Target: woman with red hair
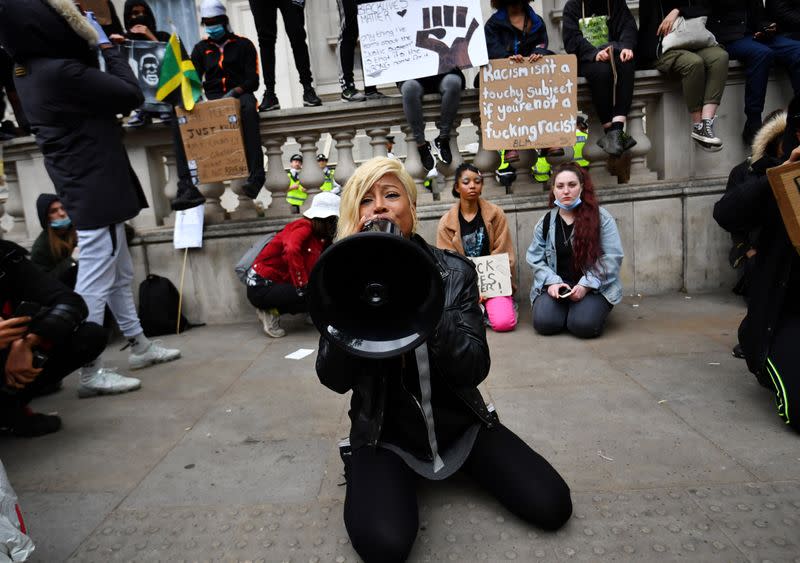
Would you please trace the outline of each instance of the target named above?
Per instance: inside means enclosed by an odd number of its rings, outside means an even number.
[[[601,335],[609,312],[623,297],[619,273],[623,257],[622,245],[615,221],[609,212],[598,206],[591,180],[587,172],[574,163],[566,163],[557,168],[551,178],[550,211],[536,224],[533,241],[527,251],[526,260],[533,269],[534,281],[531,293],[534,329],[541,335],[557,334],[565,328],[572,334],[581,338],[592,338]]]

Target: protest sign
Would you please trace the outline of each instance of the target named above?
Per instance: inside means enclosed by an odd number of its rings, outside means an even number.
[[[470,258],[475,264],[478,275],[478,282],[480,297],[487,298],[502,296],[510,296],[512,293],[512,286],[510,264],[508,253],[502,253],[479,257]]]
[[[166,43],[161,42],[137,40],[133,41],[126,41],[117,47],[127,60],[134,74],[137,78],[145,99],[142,109],[153,112],[171,112],[172,105],[156,100],[156,93],[158,88],[161,65],[165,55]]]
[[[480,0],[384,0],[376,2],[362,3],[358,5],[359,38],[366,86],[430,76],[447,72],[454,68],[469,68],[486,64],[488,57],[483,26]]]
[[[570,146],[574,145],[577,112],[577,63],[575,55],[556,55],[545,57],[534,63],[516,63],[506,59],[492,60],[480,70],[480,105],[483,148],[491,150],[544,148]]]
[[[110,4],[108,0],[80,0],[80,6],[87,12],[93,12],[98,23],[102,26],[107,26],[113,23]]]
[[[180,107],[176,107],[179,127],[192,179],[195,184],[215,182],[248,176],[248,170],[240,125],[240,101],[234,97],[197,103],[192,111],[188,112]]]
[[[198,248],[202,248],[202,238],[204,219],[204,205],[200,205],[193,208],[176,212],[174,230],[173,242],[175,249]]]

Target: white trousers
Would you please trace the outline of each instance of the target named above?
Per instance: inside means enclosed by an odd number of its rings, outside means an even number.
[[[123,334],[129,338],[143,333],[134,302],[131,285],[133,278],[133,265],[127,242],[123,222],[115,225],[91,230],[78,230],[79,262],[76,291],[86,302],[89,312],[88,321],[103,325],[105,306],[110,308]],[[112,229],[115,235],[116,241],[112,240]]]

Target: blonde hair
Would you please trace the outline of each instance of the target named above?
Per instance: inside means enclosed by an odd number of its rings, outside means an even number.
[[[412,232],[416,232],[417,225],[416,208],[417,191],[415,182],[399,160],[383,157],[375,157],[363,163],[349,179],[342,190],[340,209],[337,231],[337,240],[359,232],[360,212],[360,203],[367,191],[381,178],[388,173],[394,175],[404,187],[409,200],[414,220]]]

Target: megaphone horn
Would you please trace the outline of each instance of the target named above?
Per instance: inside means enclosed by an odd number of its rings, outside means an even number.
[[[308,303],[310,316],[323,337],[350,355],[375,359],[397,356],[422,344],[439,323],[444,307],[444,286],[439,269],[431,256],[417,244],[398,235],[399,231],[392,222],[381,220],[365,226],[366,231],[350,236],[334,244],[323,253],[312,270],[308,287]]]

